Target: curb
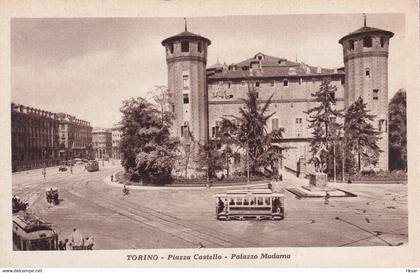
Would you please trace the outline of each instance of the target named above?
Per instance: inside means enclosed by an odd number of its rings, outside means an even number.
[[[195,187],[187,186],[169,186],[171,187],[163,186],[148,186],[126,185],[126,189],[127,188],[131,190],[174,190],[187,189],[189,190],[194,189],[198,190],[207,189],[217,189],[236,188],[251,187],[260,186],[264,186],[268,184],[266,183],[260,183],[256,184],[245,184],[237,185],[215,186],[210,187],[202,186],[193,186]],[[118,187],[122,188],[124,184],[116,182],[111,182],[110,176],[106,176],[103,181],[107,184],[114,187]],[[115,173],[111,174],[115,177]]]

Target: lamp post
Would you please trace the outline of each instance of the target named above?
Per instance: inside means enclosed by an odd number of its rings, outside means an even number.
[[[249,162],[249,141],[247,141],[247,149],[246,153],[247,169],[247,184],[251,183],[250,182],[250,177]]]
[[[346,153],[345,155],[346,143],[346,137],[344,129],[342,129],[342,138],[341,142],[342,150],[342,181],[344,184],[345,180],[345,161]]]
[[[333,140],[333,160],[334,176],[334,183],[336,183],[336,168],[337,170],[336,165],[336,137],[334,137]]]

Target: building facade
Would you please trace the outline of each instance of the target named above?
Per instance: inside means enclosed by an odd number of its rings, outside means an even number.
[[[393,37],[393,33],[388,31],[370,27],[366,27],[366,22],[363,27],[341,38],[339,42],[343,47],[343,55],[346,74],[345,95],[345,110],[360,97],[367,103],[367,108],[375,117],[373,123],[374,128],[381,132],[380,139],[378,145],[383,152],[379,156],[378,168],[384,170],[388,170],[388,157],[389,152],[388,135],[388,54],[390,37]]]
[[[89,122],[79,119],[74,116],[68,114],[62,113],[58,113],[57,116],[60,122],[59,127],[60,157],[66,160],[76,158],[89,158],[92,148],[92,128]]]
[[[111,129],[112,133],[112,158],[116,160],[120,160],[121,158],[120,144],[121,140],[121,134],[122,134],[120,126],[116,125]]]
[[[275,113],[268,122],[268,130],[284,128],[283,140],[278,145],[284,147],[284,158],[279,167],[286,168],[297,173],[307,174],[313,167],[305,165],[311,157],[309,145],[312,135],[308,127],[308,116],[304,113],[318,104],[310,94],[318,91],[323,79],[328,78],[337,89],[335,93],[337,109],[346,109],[361,95],[376,118],[373,126],[383,133],[379,144],[382,151],[377,169],[388,170],[388,138],[387,134],[388,112],[388,102],[387,63],[389,39],[393,36],[391,32],[364,26],[360,29],[345,36],[338,41],[343,45],[344,68],[327,69],[308,65],[302,62],[296,62],[259,53],[243,61],[229,65],[217,63],[206,69],[207,47],[211,42],[206,38],[186,31],[166,39],[162,43],[166,49],[166,58],[168,66],[168,87],[174,96],[173,109],[175,116],[173,133],[181,139],[185,138],[185,129],[189,130],[196,139],[205,142],[216,134],[221,120],[233,116],[238,116],[242,101],[247,95],[249,83],[254,86],[260,101],[264,102],[272,95],[272,103],[269,110]]]
[[[11,105],[11,122],[12,172],[56,165],[59,164],[58,156],[59,146],[59,121],[55,113],[50,112],[13,103]]]
[[[92,138],[93,148],[95,155],[96,159],[100,159],[107,160],[112,157],[112,133],[110,129],[102,128],[94,128],[92,131]]]
[[[210,137],[214,137],[217,132],[219,124],[223,118],[228,118],[234,116],[239,116],[239,109],[242,105],[249,89],[248,85],[252,85],[254,89],[258,94],[258,99],[262,102],[266,102],[272,95],[272,101],[268,114],[275,113],[268,121],[268,131],[284,128],[283,138],[278,145],[284,148],[283,152],[284,158],[279,167],[288,169],[297,173],[304,173],[309,170],[305,163],[309,161],[311,157],[309,143],[312,136],[311,132],[308,128],[308,115],[304,112],[319,104],[311,95],[319,90],[320,85],[324,78],[329,78],[332,85],[337,88],[335,95],[338,109],[343,109],[344,93],[344,71],[340,69],[329,69],[310,66],[304,63],[295,62],[282,58],[273,57],[262,53],[258,53],[250,58],[236,64],[227,65],[215,64],[207,70],[209,113],[209,125]]]

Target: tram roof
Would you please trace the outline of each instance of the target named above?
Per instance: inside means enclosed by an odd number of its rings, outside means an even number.
[[[22,233],[33,233],[39,231],[46,232],[50,231],[54,233],[55,233],[51,228],[51,224],[43,221],[36,216],[32,214],[26,214],[22,215],[15,215],[13,216],[14,230],[16,232],[22,231]]]
[[[240,190],[229,190],[225,193],[215,195],[217,196],[228,195],[228,196],[237,195],[241,196],[250,195],[275,196],[283,196],[282,194],[278,193],[274,193],[269,189],[245,189]]]

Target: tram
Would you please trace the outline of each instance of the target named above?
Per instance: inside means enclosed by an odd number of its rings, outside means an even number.
[[[250,189],[246,190],[232,190],[228,191],[224,194],[216,194],[216,216],[218,220],[240,220],[253,219],[262,220],[266,219],[271,220],[279,220],[284,219],[284,195],[279,193],[274,193],[268,189]]]
[[[43,221],[34,215],[28,213],[21,215],[13,215],[13,249],[26,251],[33,250],[58,250],[58,234],[52,229],[51,224]]]
[[[86,166],[87,167],[85,167],[88,172],[92,172],[100,170],[99,169],[99,163],[97,161],[93,160],[94,161],[89,161]]]

